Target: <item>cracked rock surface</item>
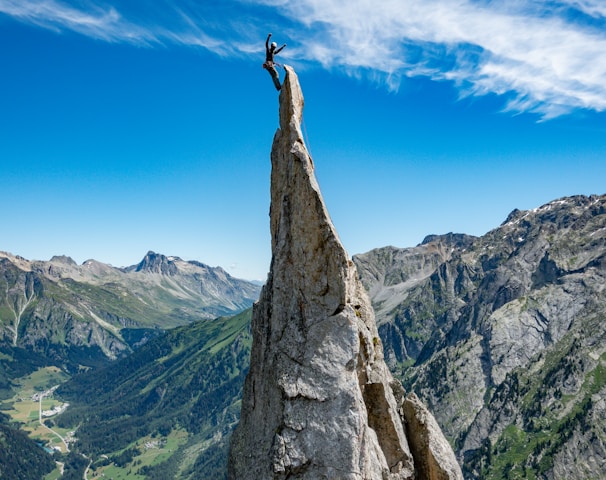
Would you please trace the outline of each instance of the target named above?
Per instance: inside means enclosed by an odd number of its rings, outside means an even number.
[[[383,351],[370,301],[358,277],[356,268],[343,247],[328,214],[315,178],[313,162],[305,146],[300,126],[304,101],[297,77],[292,67],[286,66],[286,77],[280,95],[280,127],[275,134],[271,155],[272,168],[270,221],[272,245],[272,261],[268,279],[254,308],[252,321],[253,341],[250,370],[245,382],[240,423],[232,438],[228,468],[230,479],[430,479],[458,479],[463,478],[453,453],[432,416],[418,401],[407,401],[400,383],[394,380],[383,359]],[[412,408],[421,413],[409,415],[413,422],[406,424],[404,413]],[[410,438],[422,439],[422,446],[410,445]],[[439,452],[429,458],[414,458],[429,452]]]

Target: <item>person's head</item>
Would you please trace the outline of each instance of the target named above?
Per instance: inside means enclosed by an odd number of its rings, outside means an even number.
[[[272,42],[271,45],[271,49],[274,50],[277,48],[277,44],[276,42]]]

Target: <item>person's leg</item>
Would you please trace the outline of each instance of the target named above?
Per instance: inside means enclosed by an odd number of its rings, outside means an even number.
[[[277,90],[281,90],[281,86],[277,69],[273,66],[272,66],[268,68],[267,69],[271,76],[273,80],[275,86]]]

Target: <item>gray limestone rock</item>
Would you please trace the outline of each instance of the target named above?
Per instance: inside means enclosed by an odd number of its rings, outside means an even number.
[[[448,477],[416,477],[414,451],[409,445],[401,415],[403,390],[399,382],[395,382],[383,359],[383,351],[370,301],[358,277],[356,268],[343,247],[327,212],[314,173],[314,164],[305,147],[300,127],[303,105],[303,96],[294,70],[287,66],[285,79],[280,96],[280,127],[275,135],[271,155],[272,164],[270,221],[272,245],[272,261],[268,280],[253,310],[252,326],[253,340],[250,369],[245,383],[240,423],[232,438],[228,470],[230,479],[365,479],[462,478],[456,461]],[[432,431],[435,438],[441,436],[438,428]],[[443,447],[450,448],[442,435]]]
[[[405,420],[407,435],[412,448],[419,479],[436,480],[463,479],[460,469],[450,445],[445,439],[439,426],[431,413],[415,394],[411,393],[404,400],[402,409]]]
[[[562,478],[578,480],[604,477],[606,458],[604,409],[606,350],[606,195],[565,197],[531,210],[513,212],[501,226],[478,238],[431,236],[418,247],[403,249],[387,247],[353,257],[376,309],[384,351],[393,372],[430,407],[445,436],[453,441],[466,478]]]

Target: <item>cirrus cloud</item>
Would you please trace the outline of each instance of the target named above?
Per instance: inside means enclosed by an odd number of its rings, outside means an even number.
[[[397,90],[406,77],[424,76],[440,81],[453,81],[462,96],[496,94],[506,99],[505,109],[517,112],[534,112],[547,119],[581,109],[606,111],[606,6],[602,0],[513,0],[507,3],[484,0],[351,0],[345,5],[339,0],[229,0],[211,5],[190,0],[156,1],[153,11],[149,5],[130,12],[118,1],[0,0],[0,12],[22,21],[57,30],[68,29],[100,40],[147,45],[172,43],[206,48],[220,55],[250,56],[259,54],[266,29],[276,28],[289,42],[288,54],[293,62],[316,63],[327,69],[338,69],[352,75],[384,82],[388,89]]]
[[[400,79],[411,76],[424,75],[437,80],[450,80],[456,83],[462,95],[506,94],[508,99],[506,109],[517,111],[533,111],[547,119],[581,108],[602,111],[606,109],[606,34],[603,4],[586,0],[563,2],[520,1],[502,2],[435,0],[386,0],[379,2],[360,0],[349,2],[346,9],[336,0],[301,0],[282,3],[279,8],[298,20],[312,33],[306,44],[307,55],[329,68],[368,69],[382,74],[392,88],[397,88]]]

